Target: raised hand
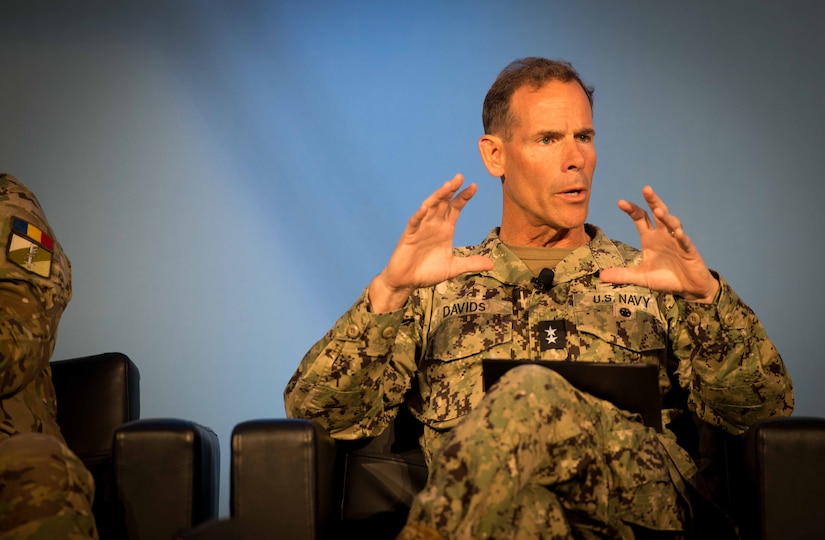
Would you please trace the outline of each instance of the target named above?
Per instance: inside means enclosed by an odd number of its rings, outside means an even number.
[[[719,281],[711,274],[701,256],[685,232],[679,219],[669,213],[667,207],[650,186],[645,186],[642,191],[643,196],[653,215],[653,222],[649,217],[648,212],[635,204],[624,200],[618,202],[618,207],[632,218],[640,235],[642,261],[638,266],[630,268],[613,268],[602,270],[599,277],[604,281],[619,284],[634,284],[662,292],[672,293],[694,302],[711,303],[715,297],[719,287]]]
[[[456,223],[462,210],[477,191],[477,186],[473,183],[456,195],[463,182],[463,175],[457,174],[428,197],[410,219],[387,265],[379,275],[374,278],[369,287],[369,298],[372,311],[380,313],[402,308],[413,289],[431,286],[466,272],[490,270],[493,266],[492,260],[484,256],[458,257],[453,256],[453,241]]]

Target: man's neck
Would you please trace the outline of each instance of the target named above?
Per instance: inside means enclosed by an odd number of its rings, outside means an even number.
[[[503,224],[499,232],[499,238],[503,243],[519,246],[565,248],[575,248],[587,244],[590,240],[583,225],[574,229],[567,229],[557,230],[549,228],[528,231],[523,229],[516,229],[508,228]]]

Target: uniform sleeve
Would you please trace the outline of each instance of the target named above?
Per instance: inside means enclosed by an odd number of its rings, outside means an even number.
[[[753,311],[743,302],[726,281],[719,277],[721,291],[713,304],[692,303],[679,299],[675,300],[675,319],[671,321],[670,329],[673,352],[678,361],[678,374],[680,385],[688,391],[688,407],[706,422],[718,426],[735,435],[743,434],[749,427],[766,418],[789,415],[793,411],[794,397],[791,380],[782,359]]]
[[[0,399],[5,399],[16,394],[33,380],[37,374],[47,367],[54,343],[55,332],[57,323],[53,314],[47,310],[33,293],[29,284],[21,281],[0,280]]]
[[[377,435],[391,422],[413,379],[415,368],[415,348],[404,322],[413,320],[401,310],[385,314],[375,314],[369,310],[366,289],[359,300],[338,320],[330,331],[307,352],[288,384],[284,393],[287,416],[314,419],[327,429],[334,438],[353,439]]]

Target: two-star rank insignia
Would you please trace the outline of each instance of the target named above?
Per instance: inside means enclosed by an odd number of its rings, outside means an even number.
[[[537,324],[537,329],[539,334],[538,338],[540,343],[540,350],[559,349],[564,349],[566,346],[566,339],[565,324],[563,320],[558,320],[554,321],[542,321]]]
[[[7,260],[28,271],[44,277],[49,277],[51,272],[52,253],[54,248],[54,243],[52,238],[35,226],[19,218],[12,217],[12,232],[8,243]]]

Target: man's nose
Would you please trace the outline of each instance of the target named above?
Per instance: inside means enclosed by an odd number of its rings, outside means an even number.
[[[578,170],[583,168],[585,163],[585,157],[583,152],[578,143],[575,139],[564,139],[564,148],[562,168],[565,170]]]

